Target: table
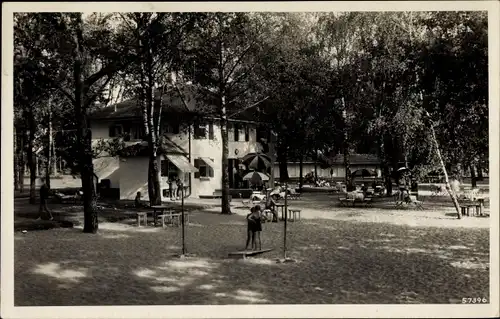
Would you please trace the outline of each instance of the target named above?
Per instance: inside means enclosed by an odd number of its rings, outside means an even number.
[[[163,211],[164,212],[166,210],[170,210],[171,208],[170,206],[162,205],[154,205],[156,206],[152,206],[149,208],[153,209],[153,213],[154,225],[156,227],[158,215],[158,210],[160,213],[160,215],[164,215]]]

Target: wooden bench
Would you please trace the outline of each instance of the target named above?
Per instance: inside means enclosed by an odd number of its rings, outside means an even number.
[[[352,203],[353,208],[355,203],[355,200],[354,199],[348,198],[339,198],[339,199],[341,206],[348,206],[349,203]]]
[[[371,205],[373,203],[372,198],[368,197],[369,198],[365,198],[364,197],[363,202],[365,205],[366,206]]]
[[[138,227],[142,226],[141,225],[141,218],[143,221],[145,226],[147,226],[147,212],[137,212],[137,217]]]
[[[182,214],[180,213],[167,213],[169,214],[164,214],[158,215],[158,218],[161,219],[162,223],[162,227],[165,228],[167,223],[166,221],[169,220],[173,223],[174,220],[177,220],[177,226],[180,226],[182,221]],[[185,213],[184,216],[184,220],[185,224],[189,224],[189,214]]]
[[[291,216],[292,216],[294,217],[290,220],[294,222],[295,222],[295,221],[297,218],[297,216],[299,221],[301,217],[301,210],[297,209],[289,209],[289,212]]]

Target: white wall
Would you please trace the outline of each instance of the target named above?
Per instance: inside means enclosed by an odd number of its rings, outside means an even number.
[[[119,174],[120,178],[120,199],[128,199],[133,200],[135,197],[137,192],[140,191],[143,198],[147,200],[148,196],[148,189],[147,185],[148,177],[148,157],[131,157],[129,158],[124,158],[120,160]]]
[[[115,157],[102,157],[93,160],[95,174],[99,177],[99,182],[103,179],[109,179],[111,184],[111,188],[120,188],[120,171],[119,173],[120,163],[119,158]]]

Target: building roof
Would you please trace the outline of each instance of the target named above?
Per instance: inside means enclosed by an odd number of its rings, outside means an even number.
[[[149,156],[148,151],[148,143],[145,141],[140,141],[128,144],[126,147],[118,151],[118,155],[121,157]],[[158,149],[157,154],[176,154],[187,155],[187,152],[185,151],[178,145],[167,137],[162,140],[162,145]]]
[[[381,163],[380,159],[375,155],[371,154],[352,154],[349,156],[350,164],[361,165],[380,165]],[[332,165],[336,165],[343,164],[344,162],[344,155],[342,154],[338,154],[331,158],[331,161]]]
[[[181,89],[170,88],[161,95],[160,89],[155,90],[155,102],[158,106],[161,96],[162,114],[173,114],[188,115],[206,117],[218,117],[215,94],[211,99],[210,103],[206,103],[206,91],[202,98],[200,90],[193,85],[186,85]],[[90,118],[94,120],[135,118],[141,118],[142,114],[141,107],[137,98],[134,98],[112,105],[100,108],[90,114]],[[251,108],[230,117],[230,120],[237,121],[257,121],[257,114],[255,109]],[[182,90],[182,97],[180,92]]]
[[[381,161],[376,155],[370,154],[351,154],[349,159],[351,165],[380,165]],[[344,154],[329,155],[325,155],[318,152],[317,162],[324,168],[329,167],[335,165],[344,165]],[[314,158],[310,155],[305,155],[303,159],[303,163],[314,163]],[[298,159],[292,156],[289,159],[289,163],[299,163]]]

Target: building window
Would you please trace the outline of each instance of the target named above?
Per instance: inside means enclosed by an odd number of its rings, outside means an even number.
[[[162,130],[161,130],[163,134],[178,134],[180,130],[180,128],[179,123],[164,123],[163,127],[162,125]]]
[[[109,126],[109,137],[118,137],[122,135],[123,133],[123,129],[122,125],[116,124],[111,124],[113,125]]]
[[[132,139],[136,140],[140,140],[143,139],[144,135],[144,128],[142,125],[138,124],[137,124],[133,126],[131,130],[131,135]]]
[[[215,123],[211,122],[209,124],[209,138],[210,140],[214,140],[214,124]]]
[[[233,126],[234,134],[234,141],[238,142],[239,140],[239,125],[236,123],[235,122]]]
[[[178,170],[176,166],[167,159],[165,160],[161,160],[161,176],[166,177],[172,178],[178,175]]]
[[[194,139],[206,139],[206,133],[207,131],[206,124],[199,124],[199,123],[194,125]]]
[[[199,159],[194,159],[194,165],[198,170],[198,172],[196,172],[194,177],[197,178],[205,178],[214,177],[214,172],[213,168],[206,164],[203,160]]]
[[[245,140],[247,143],[250,139],[250,129],[248,125],[246,125],[245,128]]]

